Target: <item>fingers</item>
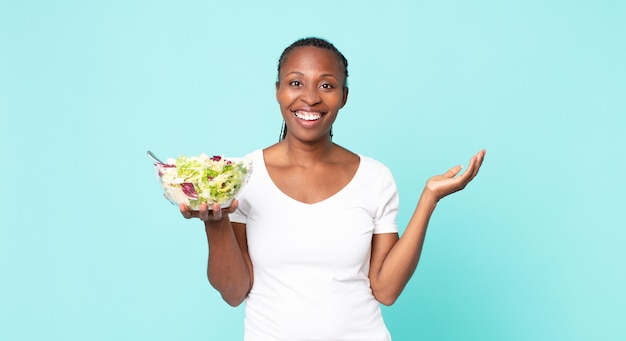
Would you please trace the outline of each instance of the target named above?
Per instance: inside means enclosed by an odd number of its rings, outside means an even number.
[[[231,203],[231,204],[228,208],[224,208],[223,211],[228,214],[235,212],[235,211],[238,207],[238,200],[234,199]]]
[[[188,219],[195,218],[199,218],[203,220],[206,220],[208,216],[208,209],[206,204],[205,203],[201,204],[199,209],[198,211],[192,210],[186,204],[182,203],[179,206],[180,211],[184,218]]]
[[[218,204],[214,204],[211,211],[212,213],[212,217],[211,215],[210,220],[214,220],[215,221],[220,220],[222,219],[224,214],[228,214],[232,213],[236,210],[238,206],[238,202],[237,200],[233,200],[230,205],[229,207],[223,208]]]
[[[194,218],[198,218],[203,221],[218,221],[222,219],[224,214],[229,214],[234,212],[238,205],[238,201],[234,200],[230,207],[222,209],[220,205],[216,203],[212,205],[210,210],[208,203],[203,203],[199,206],[199,210],[195,211],[190,209],[186,204],[180,204],[179,207],[180,211],[184,218],[189,219]]]
[[[486,152],[485,148],[473,156],[471,157],[469,165],[465,172],[461,177],[465,181],[463,182],[469,183],[477,175],[480,168],[484,159],[484,156]]]
[[[453,178],[461,171],[462,167],[461,165],[458,165],[450,169],[444,174],[443,174],[444,176],[449,178]]]
[[[179,206],[180,211],[184,218],[189,219],[193,217],[192,214],[192,213],[187,205],[183,203],[182,202]]]
[[[210,211],[207,203],[201,203],[200,207],[199,205],[198,218],[203,221],[208,221],[210,218],[211,213]]]
[[[471,179],[473,179],[477,174],[481,166],[484,159],[485,153],[486,155],[486,150],[484,149],[475,154],[473,158],[472,173]]]
[[[215,220],[215,221],[223,219],[222,218],[222,210],[220,205],[216,203],[214,203],[212,209],[212,216],[210,220]]]
[[[469,164],[466,170],[459,176],[462,166],[456,166],[450,169],[444,174],[434,176],[427,181],[426,188],[434,194],[438,200],[448,195],[464,189],[469,182],[476,176],[482,164],[486,150],[482,150],[471,157]]]
[[[464,179],[465,180],[469,182],[474,176],[474,174],[476,167],[476,155],[475,155],[470,158],[470,159],[468,167],[465,172],[462,176]]]

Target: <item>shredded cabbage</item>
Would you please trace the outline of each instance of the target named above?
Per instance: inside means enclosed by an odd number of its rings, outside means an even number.
[[[165,192],[165,197],[175,204],[186,203],[192,210],[198,210],[201,203],[206,202],[211,207],[215,202],[223,207],[229,206],[232,201],[247,181],[251,170],[251,161],[247,159],[227,159],[220,156],[209,157],[205,153],[195,157],[181,156],[174,160],[168,159],[169,164],[156,164],[161,183]]]

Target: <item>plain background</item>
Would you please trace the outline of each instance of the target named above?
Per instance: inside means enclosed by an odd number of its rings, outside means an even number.
[[[320,36],[331,41],[348,57],[350,97],[334,128],[334,141],[355,151],[378,159],[391,167],[401,192],[400,225],[407,223],[426,179],[457,164],[467,165],[470,156],[483,147],[488,151],[482,171],[466,190],[443,200],[433,216],[419,268],[396,304],[382,311],[395,340],[626,340],[626,238],[624,125],[626,110],[626,3],[622,1],[201,1],[0,1],[0,143],[2,190],[0,242],[0,340],[241,340],[243,307],[229,308],[206,281],[206,239],[199,221],[187,221],[162,196],[147,149],[164,158],[203,153],[239,156],[277,141],[282,121],[274,98],[277,58],[285,47],[302,36]]]

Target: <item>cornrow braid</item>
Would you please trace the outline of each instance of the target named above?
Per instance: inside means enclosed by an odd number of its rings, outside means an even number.
[[[331,43],[323,39],[314,37],[310,37],[306,38],[303,38],[296,41],[286,48],[281,55],[279,59],[277,71],[280,75],[280,70],[290,52],[296,48],[301,47],[306,47],[310,46],[313,47],[322,48],[333,52],[340,62],[344,67],[344,77],[345,75],[344,87],[348,86],[347,85],[348,71],[348,62],[344,55]]]

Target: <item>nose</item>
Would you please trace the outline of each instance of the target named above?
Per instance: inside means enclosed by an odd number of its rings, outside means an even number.
[[[307,104],[309,105],[313,105],[318,103],[321,102],[321,98],[319,95],[317,87],[313,86],[307,86],[304,90],[301,95],[301,99]]]

